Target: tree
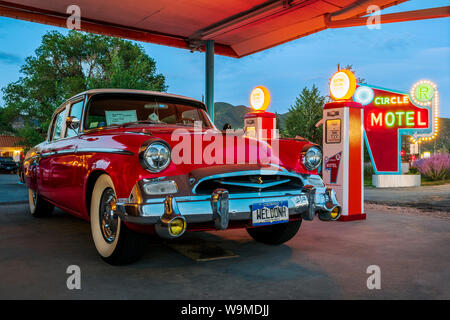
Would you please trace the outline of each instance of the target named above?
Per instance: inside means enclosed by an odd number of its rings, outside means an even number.
[[[351,71],[356,76],[356,72],[353,68],[353,66],[354,65],[350,64],[342,68],[343,69],[345,69]],[[366,80],[364,78],[356,77],[356,78],[357,83],[364,84],[366,84]]]
[[[421,152],[428,151],[432,153],[450,153],[450,119],[446,118],[439,118],[438,123],[439,129],[438,129],[436,138],[430,141],[423,141],[420,146]]]
[[[275,111],[276,123],[276,127],[278,131],[280,136],[284,135],[283,134],[283,128],[282,121],[279,114],[276,112]]]
[[[297,98],[295,104],[289,108],[289,112],[286,118],[284,129],[287,136],[290,137],[300,136],[318,144],[322,144],[322,126],[316,127],[316,123],[322,119],[323,113],[323,106],[327,98],[321,95],[317,87],[314,84],[310,90],[305,86]]]
[[[44,140],[54,110],[69,97],[86,90],[96,88],[116,88],[139,89],[158,91],[163,91],[167,89],[164,75],[156,73],[156,62],[145,53],[142,46],[120,39],[75,31],[71,31],[66,35],[54,31],[46,33],[43,37],[41,45],[35,50],[35,55],[26,58],[25,63],[20,70],[23,75],[18,81],[9,84],[2,89],[5,103],[5,109],[1,110],[3,122],[11,122],[14,116],[21,115],[25,118],[25,128],[14,131],[15,135],[24,137],[27,145],[32,146]],[[0,123],[0,130],[11,130],[7,125]]]
[[[10,135],[14,133],[14,130],[12,126],[12,122],[11,120],[15,118],[18,114],[11,108],[1,108],[0,106],[0,134],[5,134]]]

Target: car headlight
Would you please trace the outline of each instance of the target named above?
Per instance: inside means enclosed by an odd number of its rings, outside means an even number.
[[[305,151],[303,153],[303,163],[308,170],[313,170],[317,169],[320,165],[322,160],[322,152],[320,148],[316,146],[312,146]]]
[[[145,168],[152,172],[159,172],[167,168],[171,161],[171,150],[168,144],[163,141],[155,141],[145,146],[144,144],[141,148],[140,155],[139,155],[141,163]]]

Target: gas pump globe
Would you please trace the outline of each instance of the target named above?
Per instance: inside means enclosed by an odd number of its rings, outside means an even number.
[[[271,97],[267,88],[263,86],[257,86],[251,91],[250,98],[250,105],[254,111],[250,112],[245,115],[244,126],[244,130],[247,136],[253,137],[258,139],[269,140],[278,138],[276,131],[276,117],[274,113],[265,111],[270,104]]]

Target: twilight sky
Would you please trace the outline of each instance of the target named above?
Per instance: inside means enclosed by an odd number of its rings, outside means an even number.
[[[283,113],[293,104],[297,95],[304,86],[317,85],[323,94],[327,94],[327,81],[335,71],[338,63],[342,65],[352,64],[359,77],[365,78],[368,84],[408,92],[413,83],[424,78],[434,81],[438,86],[441,98],[440,116],[450,118],[450,18],[445,18],[381,25],[381,30],[370,30],[365,27],[326,30],[241,59],[216,56],[215,65],[215,101],[248,105],[248,97],[252,88],[257,85],[265,85],[271,91],[272,101],[268,111]],[[147,53],[156,60],[158,72],[165,74],[169,92],[189,96],[201,100],[204,89],[204,54],[170,47],[141,43]],[[51,30],[58,30],[65,34],[67,29],[0,17],[0,88],[18,79],[20,75],[19,70],[26,57],[32,55],[40,43],[42,35]],[[381,12],[387,13],[450,5],[449,0],[412,0]]]

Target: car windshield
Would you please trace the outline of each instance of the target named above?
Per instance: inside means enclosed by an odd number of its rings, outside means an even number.
[[[9,157],[0,157],[0,162],[13,162],[13,158]]]
[[[151,124],[194,126],[195,122],[199,121],[204,128],[213,128],[205,112],[203,105],[194,101],[185,100],[168,97],[163,97],[147,95],[131,94],[114,94],[100,94],[92,97],[89,103],[86,119],[84,126],[85,129],[91,129],[116,125],[127,126],[140,123]]]

